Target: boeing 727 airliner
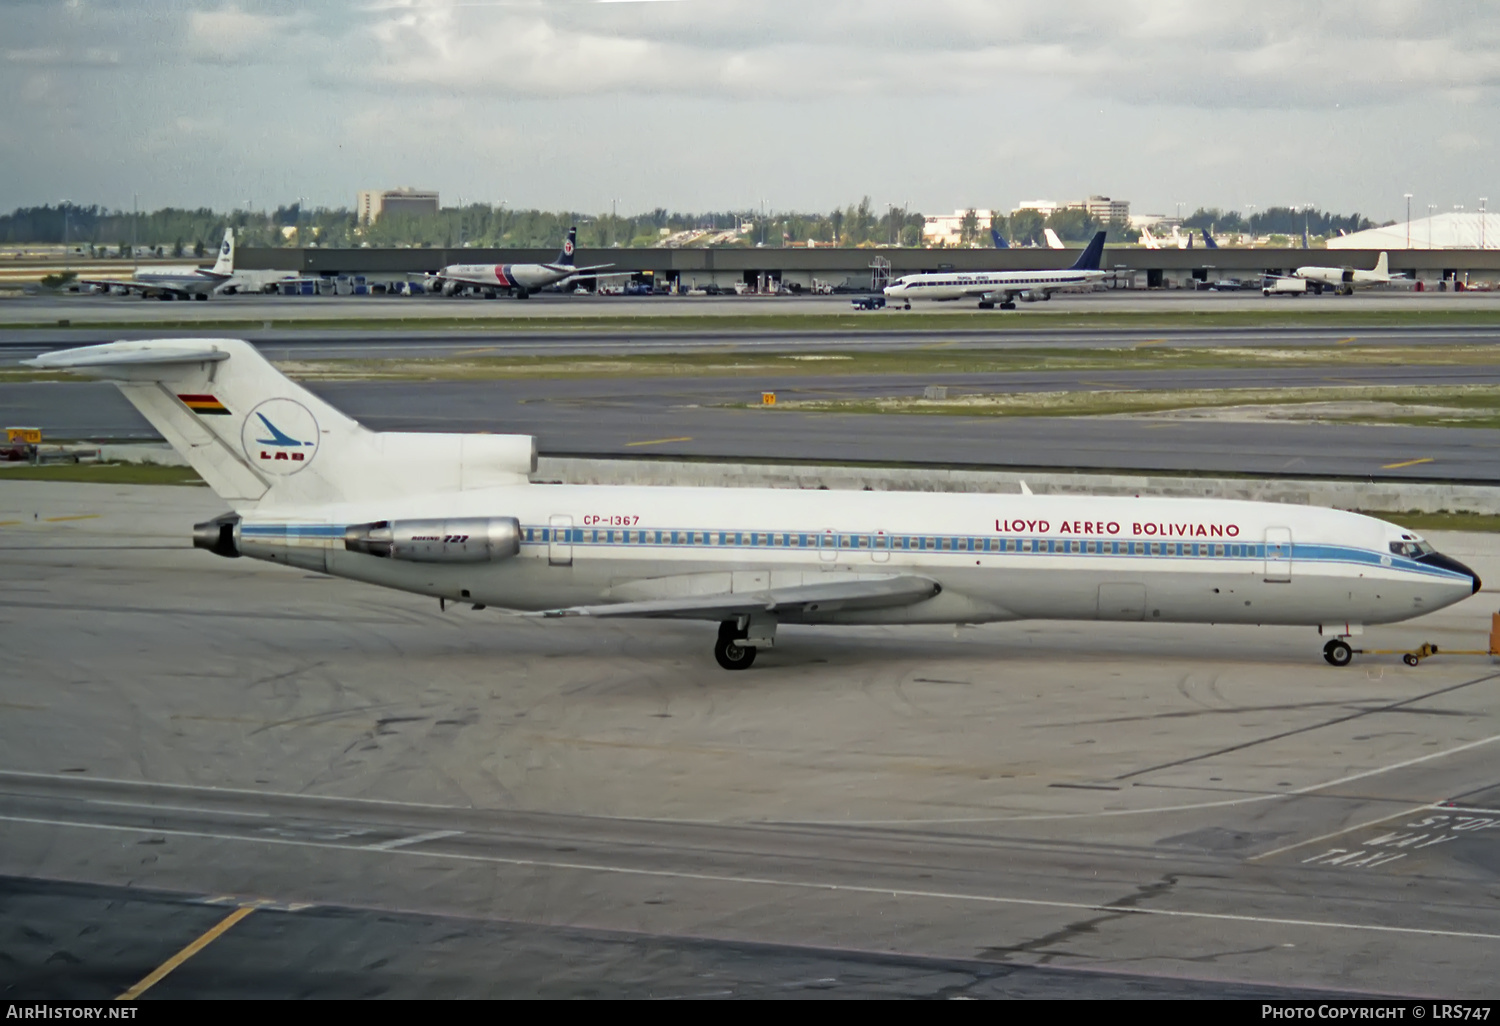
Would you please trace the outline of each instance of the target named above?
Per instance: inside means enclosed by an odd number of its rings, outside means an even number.
[[[1226,500],[977,494],[942,494],[534,484],[535,442],[531,436],[372,432],[286,379],[247,342],[222,338],[115,342],[43,354],[30,365],[109,378],[233,510],[194,528],[194,545],[224,557],[250,557],[456,602],[544,617],[673,618],[717,622],[716,660],[726,669],[744,669],[775,640],[778,625],[975,623],[1027,619],[1305,625],[1326,635],[1325,659],[1344,666],[1354,654],[1346,639],[1367,625],[1405,620],[1454,604],[1480,589],[1476,574],[1403,528],[1371,517],[1322,508]]]

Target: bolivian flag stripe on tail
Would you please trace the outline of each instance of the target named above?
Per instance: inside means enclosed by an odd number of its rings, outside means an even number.
[[[181,394],[176,396],[191,410],[201,415],[229,415],[230,411],[216,398],[212,395],[206,394]]]

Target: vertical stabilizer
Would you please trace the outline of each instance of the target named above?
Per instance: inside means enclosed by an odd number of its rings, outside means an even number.
[[[233,229],[226,227],[217,258],[212,271],[214,276],[231,277],[234,272],[234,263],[235,243]]]
[[[338,450],[368,431],[283,375],[246,341],[229,339],[172,339],[117,342],[45,354],[28,363],[34,366],[79,371],[114,381],[125,396],[218,494],[238,509],[251,507],[275,494],[293,501],[334,501],[344,491]]]
[[[1107,231],[1098,231],[1088,245],[1070,269],[1075,270],[1101,270],[1102,256]]]
[[[1373,272],[1378,276],[1383,277],[1389,277],[1388,256],[1388,252],[1382,251],[1379,255]]]
[[[562,248],[554,261],[555,264],[570,267],[575,265],[576,236],[576,227],[570,227]]]
[[[1010,248],[1009,244],[997,229],[992,228],[991,232],[994,248],[999,249],[1006,249]]]
[[[236,511],[313,506],[522,483],[535,467],[535,445],[532,436],[372,432],[286,377],[245,340],[208,338],[124,341],[42,354],[27,364],[38,368],[75,371],[111,380],[148,421]]]

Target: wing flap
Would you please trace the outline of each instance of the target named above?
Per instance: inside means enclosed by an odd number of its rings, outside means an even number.
[[[914,604],[936,595],[942,589],[936,582],[922,577],[901,575],[769,588],[747,592],[726,592],[545,610],[531,615],[547,617],[585,616],[600,618],[654,618],[719,619],[752,612],[789,613],[810,612],[820,608],[859,609],[882,608]]]

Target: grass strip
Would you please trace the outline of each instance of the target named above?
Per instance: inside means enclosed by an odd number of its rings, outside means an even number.
[[[203,481],[192,468],[143,464],[109,463],[59,463],[36,466],[7,466],[0,469],[0,488],[7,481],[15,480],[110,484],[176,485],[204,485]]]
[[[1178,310],[1144,311],[1033,310],[1022,313],[976,310],[853,313],[847,310],[770,312],[747,314],[643,314],[459,316],[403,316],[397,311],[388,316],[225,316],[103,319],[62,317],[45,320],[0,322],[0,330],[89,329],[114,330],[179,329],[241,331],[286,330],[355,330],[405,332],[482,330],[486,332],[575,333],[627,332],[657,335],[685,332],[787,331],[792,332],[864,333],[981,330],[988,332],[1113,328],[1122,329],[1270,328],[1289,327],[1340,328],[1444,326],[1500,326],[1500,309],[1393,309],[1383,310],[1311,309],[1288,303],[1269,304],[1265,310]]]
[[[1414,511],[1404,512],[1355,510],[1360,513],[1396,524],[1417,531],[1447,531],[1500,532],[1500,515],[1443,511],[1428,513]]]

